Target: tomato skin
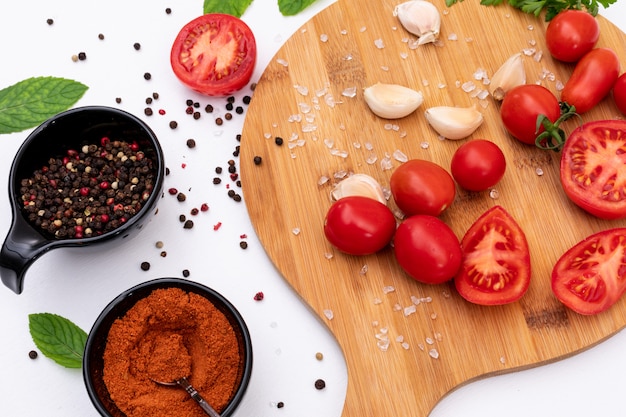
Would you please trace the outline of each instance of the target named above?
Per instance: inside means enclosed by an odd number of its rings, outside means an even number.
[[[463,263],[455,278],[455,286],[460,295],[468,301],[479,305],[501,305],[518,301],[526,292],[530,284],[531,272],[529,247],[523,230],[505,209],[500,206],[494,206],[481,215],[468,230],[461,241],[461,245],[463,253]]]
[[[390,209],[385,205],[371,198],[359,196],[348,196],[340,199],[333,203],[327,212],[324,223],[324,234],[330,243],[342,252],[353,255],[367,255],[380,251],[391,242],[396,228],[396,220]]]
[[[619,110],[622,114],[626,115],[626,72],[617,79],[613,87],[613,97],[616,105]]]
[[[390,189],[397,206],[408,216],[419,214],[427,214],[436,217],[452,204],[456,193],[454,181],[451,175],[439,165],[431,161],[416,159],[412,159],[400,165],[392,174],[390,180]]]
[[[608,48],[596,48],[584,55],[576,65],[572,74],[566,83],[561,93],[561,100],[575,107],[577,113],[581,114],[587,112],[597,104],[610,92],[619,76],[620,72],[620,65],[619,60],[615,52]]]
[[[549,90],[542,86],[534,84],[525,84],[513,88],[506,94],[502,102],[500,112],[501,118],[506,129],[513,137],[526,144],[535,145],[535,140],[538,134],[545,130],[542,125],[537,133],[536,128],[537,117],[542,114],[554,123],[560,117],[560,107],[559,102],[555,95]]]
[[[394,246],[395,256],[399,264],[405,272],[417,281],[428,284],[441,284],[453,278],[461,264],[461,250],[458,238],[446,223],[436,217],[428,215],[415,215],[405,219],[398,227],[394,239]]]
[[[560,165],[560,178],[562,186],[567,196],[577,205],[594,216],[605,219],[620,219],[626,217],[626,196],[623,191],[626,181],[626,173],[624,169],[626,162],[626,154],[622,151],[626,145],[626,120],[600,120],[583,124],[571,133],[565,143],[562,153]]]
[[[551,274],[551,284],[553,293],[566,306],[579,314],[588,315],[597,314],[607,310],[620,299],[626,290],[626,236],[626,228],[613,228],[596,233],[584,239],[565,252],[556,263]]]
[[[471,191],[482,191],[492,187],[500,181],[504,174],[506,169],[506,159],[501,149],[494,143],[490,141],[482,139],[476,139],[464,143],[454,152],[451,162],[451,172],[453,177],[461,187]]]
[[[257,54],[256,40],[251,30],[241,19],[227,14],[209,13],[198,17],[189,22],[181,29],[172,46],[170,56],[170,61],[173,71],[182,83],[199,93],[211,96],[226,96],[244,87],[250,80],[255,67]]]
[[[586,53],[593,49],[599,39],[600,31],[599,25],[595,17],[585,11],[580,10],[568,9],[557,14],[550,22],[546,30],[546,41],[547,47],[553,57],[558,60],[565,62],[571,63],[579,61]]]

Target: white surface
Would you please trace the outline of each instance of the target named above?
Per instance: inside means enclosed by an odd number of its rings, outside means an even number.
[[[168,195],[159,203],[159,213],[136,238],[120,244],[82,249],[56,249],[35,262],[26,275],[24,294],[17,296],[4,287],[0,288],[0,393],[0,416],[97,416],[86,394],[80,371],[62,368],[40,354],[38,360],[30,360],[27,353],[35,347],[28,332],[27,317],[29,313],[50,312],[67,317],[87,331],[105,305],[119,293],[140,282],[163,276],[180,276],[183,268],[192,271],[189,278],[217,289],[238,307],[250,327],[254,349],[254,370],[249,389],[236,416],[340,417],[348,380],[342,353],[325,326],[309,312],[273,267],[256,238],[243,203],[237,203],[226,196],[227,173],[221,175],[224,181],[219,187],[212,184],[215,166],[226,168],[238,143],[234,136],[242,131],[243,117],[237,117],[218,128],[206,113],[197,121],[184,113],[186,98],[213,105],[223,116],[224,100],[206,98],[191,93],[176,80],[169,67],[169,47],[181,26],[202,12],[202,1],[130,0],[52,2],[36,0],[12,3],[11,12],[0,13],[0,52],[2,59],[0,89],[31,76],[57,76],[75,79],[91,87],[77,105],[116,105],[115,97],[123,97],[120,107],[145,119],[160,137],[171,173],[164,187],[175,187],[187,194],[187,202],[180,203]],[[433,410],[431,417],[572,416],[623,416],[623,387],[626,383],[626,332],[621,332],[593,349],[551,365],[474,382],[450,394]],[[275,0],[255,0],[242,18],[253,28],[260,49],[254,80],[258,79],[272,56],[298,27],[333,1],[321,0],[296,17],[281,17]],[[0,184],[6,184],[12,158],[28,132],[0,136]],[[196,216],[194,229],[184,231],[177,217],[204,202],[209,203],[210,211]],[[0,235],[3,240],[11,221],[6,191],[0,192]],[[604,15],[626,31],[626,3],[612,5]],[[152,106],[156,114],[150,117],[143,116],[144,99],[156,91],[161,97]],[[87,61],[72,63],[71,56],[83,50],[87,53]],[[317,378],[325,379],[328,387],[320,392],[312,386]],[[163,240],[168,257],[160,257],[154,243]],[[185,145],[186,138],[195,138],[198,146],[191,151]],[[138,268],[143,260],[153,265],[147,273]],[[262,303],[252,300],[258,290],[266,294]],[[178,120],[178,130],[169,129],[169,120]],[[249,243],[246,251],[238,247],[241,239]],[[150,82],[143,79],[144,71],[153,74]],[[317,351],[324,353],[322,362],[314,359]],[[223,226],[216,232],[212,226],[220,221]],[[141,51],[132,49],[135,42],[141,43]],[[172,7],[172,15],[165,14],[165,7]],[[163,116],[156,113],[159,108],[168,112]],[[382,397],[362,401],[386,401]],[[237,94],[238,103],[247,91]],[[52,27],[45,21],[54,18]],[[282,400],[284,408],[275,407]]]

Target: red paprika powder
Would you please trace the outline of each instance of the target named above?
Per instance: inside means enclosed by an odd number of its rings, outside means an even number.
[[[178,288],[155,289],[149,296],[138,301],[125,315],[114,322],[110,329],[103,357],[104,364],[103,378],[112,400],[127,417],[201,417],[206,415],[192,398],[182,388],[162,386],[153,381],[171,382],[184,376],[217,412],[222,412],[228,404],[237,388],[240,359],[239,345],[235,331],[226,316],[207,299],[193,292],[188,293]]]

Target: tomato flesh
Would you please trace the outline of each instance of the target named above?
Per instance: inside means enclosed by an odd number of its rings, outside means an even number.
[[[565,143],[562,153],[560,167],[560,178],[562,186],[567,196],[577,205],[594,216],[605,219],[618,219],[626,217],[626,120],[602,120],[586,123],[573,131]]]
[[[531,275],[529,247],[523,230],[505,209],[500,206],[494,206],[477,219],[473,225],[468,229],[461,242],[461,246],[463,254],[463,263],[455,279],[455,286],[460,295],[468,301],[479,305],[501,305],[517,301],[525,294],[529,286]]]
[[[250,28],[241,20],[234,16],[224,14],[215,13],[203,15],[193,20],[183,27],[175,40],[171,50],[170,61],[175,75],[187,86],[203,94],[211,96],[225,96],[242,88],[250,81],[256,62],[257,51],[255,38]]]
[[[600,29],[596,18],[586,11],[570,9],[558,13],[550,22],[546,30],[546,41],[547,47],[553,57],[561,61],[571,63],[579,60],[596,45],[600,34]]]
[[[394,234],[396,227],[395,217],[389,208],[380,202],[371,198],[360,196],[350,196],[339,199],[329,208],[324,221],[324,233],[328,241],[342,252],[353,255],[368,255],[381,250],[389,244]]]
[[[552,290],[556,297],[565,305],[577,313],[585,315],[597,314],[608,309],[618,301],[626,290],[626,228],[614,228],[591,235],[575,245],[562,255],[553,268],[551,279]]]
[[[428,215],[415,215],[406,219],[398,226],[394,240],[394,246],[395,256],[399,264],[405,272],[417,281],[428,284],[441,284],[453,278],[461,264],[461,252],[459,240],[449,226],[436,217]]]

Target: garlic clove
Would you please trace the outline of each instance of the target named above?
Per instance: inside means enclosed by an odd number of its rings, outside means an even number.
[[[362,196],[374,199],[386,205],[387,202],[381,185],[372,177],[366,174],[358,173],[349,176],[336,184],[331,192],[331,200],[336,201],[343,197],[354,196]]]
[[[364,89],[364,98],[371,111],[378,116],[387,119],[396,119],[404,117],[416,110],[423,102],[424,98],[422,93],[401,85],[377,83]]]
[[[394,16],[397,16],[400,22],[405,29],[419,38],[418,45],[434,42],[437,40],[440,32],[441,18],[439,11],[433,4],[425,0],[410,0],[396,6],[394,10]]]
[[[442,106],[430,108],[426,110],[425,115],[428,122],[434,130],[442,136],[448,139],[456,140],[465,138],[472,134],[483,122],[483,116],[474,106],[465,108]]]
[[[489,87],[489,91],[493,98],[499,101],[503,99],[506,93],[514,87],[525,84],[526,82],[526,76],[521,53],[517,53],[509,58],[494,74],[491,78]]]

